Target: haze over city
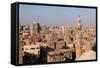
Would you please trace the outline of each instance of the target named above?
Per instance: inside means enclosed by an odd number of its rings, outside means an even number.
[[[67,25],[76,26],[76,19],[79,14],[81,18],[81,24],[85,26],[95,26],[96,20],[96,9],[86,8],[82,8],[68,7],[62,7],[50,6],[46,6],[32,5],[20,5],[19,8],[19,20],[22,25],[31,25],[33,21],[40,23],[42,25]]]

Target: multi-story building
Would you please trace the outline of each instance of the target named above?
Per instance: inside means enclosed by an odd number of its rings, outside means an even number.
[[[41,29],[40,24],[34,21],[30,27],[30,34],[33,35],[33,33],[39,33]]]
[[[28,45],[24,45],[24,49],[23,47],[24,52],[25,52],[35,55],[39,56],[40,54],[40,47],[39,43],[35,43],[35,44]]]

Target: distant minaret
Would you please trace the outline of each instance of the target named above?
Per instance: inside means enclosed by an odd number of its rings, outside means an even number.
[[[81,55],[82,54],[81,49],[82,43],[81,45],[82,40],[82,36],[81,29],[82,28],[81,23],[81,19],[79,15],[77,18],[77,23],[76,36],[76,59],[78,59]]]
[[[19,33],[21,31],[21,27],[22,27],[20,23],[19,24]]]
[[[81,19],[79,15],[77,18],[77,30],[81,30],[82,26],[81,23]]]
[[[35,28],[34,23],[32,23],[32,25],[30,27],[30,32],[31,36],[33,36],[34,30],[34,26]]]

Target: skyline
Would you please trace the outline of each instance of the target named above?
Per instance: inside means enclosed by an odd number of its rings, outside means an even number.
[[[76,26],[76,21],[78,16],[80,15],[81,19],[81,24],[84,26],[95,26],[96,24],[96,9],[90,8],[83,8],[67,7],[62,7],[52,6],[48,6],[32,5],[20,5],[19,8],[19,18],[20,24],[29,25],[31,25],[33,21],[34,21],[41,24],[42,25],[54,25],[52,26],[57,25],[63,25],[61,26],[66,25]]]

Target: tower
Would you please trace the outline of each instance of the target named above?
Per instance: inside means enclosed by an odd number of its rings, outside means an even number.
[[[81,19],[79,15],[77,18],[77,24],[76,28],[77,26],[76,33],[76,47],[75,45],[76,49],[76,59],[79,58],[82,53],[81,46],[82,48],[82,43],[81,45],[82,41],[82,35],[81,30],[82,26],[81,23]]]
[[[82,26],[81,23],[81,19],[79,15],[77,18],[77,30],[81,30]]]

